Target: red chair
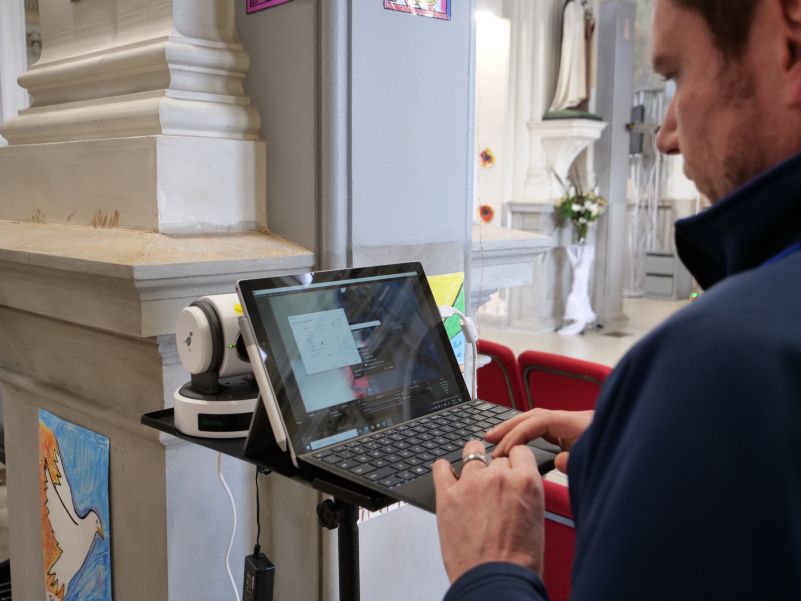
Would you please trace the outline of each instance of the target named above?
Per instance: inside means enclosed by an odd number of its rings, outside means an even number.
[[[518,363],[530,407],[550,409],[572,410],[576,411],[594,409],[597,397],[603,383],[611,372],[611,368],[600,364],[559,355],[534,351],[526,351],[519,356]],[[548,480],[543,480],[546,513],[545,526],[544,580],[551,601],[567,601],[570,597],[572,568],[575,552],[575,531],[567,486]]]
[[[571,410],[581,410],[594,409],[597,396],[604,381],[611,372],[610,367],[596,363],[554,354],[535,351],[525,351],[517,359],[529,407],[536,408]]]
[[[545,479],[543,483],[545,502],[545,517],[544,528],[545,538],[543,578],[550,601],[566,601],[570,598],[572,569],[575,552],[576,537],[567,486]]]
[[[477,370],[477,392],[480,399],[523,411],[528,409],[520,374],[515,356],[512,350],[503,345],[485,340],[478,340],[478,353],[490,357],[490,362]]]

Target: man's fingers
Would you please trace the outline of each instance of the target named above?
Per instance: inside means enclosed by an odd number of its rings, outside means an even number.
[[[512,448],[518,445],[524,444],[542,435],[544,431],[545,426],[540,419],[532,418],[520,423],[508,433],[497,445],[494,451],[493,455],[498,456],[508,456]]]
[[[486,450],[483,443],[477,440],[471,440],[466,443],[463,450],[462,455],[463,460],[468,459],[472,455],[481,455],[486,456]],[[484,462],[478,459],[463,462],[460,478],[466,475],[485,468],[487,467]]]
[[[510,466],[513,470],[525,470],[530,471],[532,470],[538,472],[538,468],[536,458],[530,448],[526,446],[514,446],[511,450],[508,457]]]
[[[562,452],[557,455],[554,462],[556,469],[565,474],[569,473],[568,472],[568,468],[569,452]]]
[[[447,460],[441,459],[432,464],[432,473],[435,489],[437,493],[437,498],[439,498],[441,491],[444,491],[457,482],[457,479],[452,470],[451,465]]]
[[[505,436],[519,423],[529,418],[533,411],[519,414],[497,425],[486,433],[485,438],[488,442],[493,443],[497,442]]]

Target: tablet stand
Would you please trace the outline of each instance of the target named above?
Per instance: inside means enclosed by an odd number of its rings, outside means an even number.
[[[267,469],[334,497],[320,502],[316,510],[319,524],[331,530],[338,529],[339,601],[360,601],[359,578],[358,506],[371,510],[378,510],[398,501],[310,466],[299,469],[292,464],[288,454],[278,448],[269,427],[263,403],[259,400],[247,439],[221,439],[201,438],[184,435],[175,428],[173,409],[167,409],[145,414],[141,418],[142,424],[191,442]]]

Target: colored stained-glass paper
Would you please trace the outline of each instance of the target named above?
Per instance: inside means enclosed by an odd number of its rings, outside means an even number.
[[[464,283],[464,273],[453,273],[440,275],[428,276],[428,282],[437,306],[451,306],[462,312],[465,312]],[[461,328],[460,319],[456,314],[445,320],[445,327],[459,365],[465,365],[465,336]]]
[[[290,2],[292,0],[247,0],[246,11],[248,14],[252,13],[277,6],[283,4]]]
[[[392,10],[415,15],[445,20],[450,20],[451,16],[451,11],[450,0],[384,0],[384,8],[388,10]]]

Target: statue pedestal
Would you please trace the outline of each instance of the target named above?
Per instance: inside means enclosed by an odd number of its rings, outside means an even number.
[[[578,119],[562,119],[528,123],[530,142],[530,160],[524,191],[526,200],[537,202],[549,201],[559,197],[565,192],[559,180],[567,184],[567,178],[570,169],[579,154],[594,142],[599,139],[606,125],[602,120]]]

